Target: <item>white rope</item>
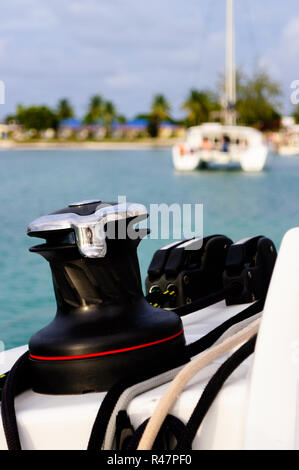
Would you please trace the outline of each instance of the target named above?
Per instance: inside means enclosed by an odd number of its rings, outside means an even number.
[[[103,445],[101,450],[112,450],[116,427],[116,418],[120,410],[126,410],[130,402],[137,396],[152,389],[156,388],[168,382],[173,379],[184,366],[181,366],[177,368],[166,372],[157,376],[151,378],[143,382],[138,383],[127,389],[121,394],[114,408],[109,421],[106,431]]]
[[[201,370],[213,361],[228,352],[235,347],[251,338],[255,334],[257,333],[260,323],[260,318],[241,330],[234,335],[226,339],[216,346],[209,348],[185,366],[179,373],[171,383],[159,402],[151,418],[146,427],[137,450],[150,450],[156,438],[162,424],[168,413],[188,382]]]
[[[146,380],[146,381],[136,384],[124,391],[120,396],[114,408],[108,423],[102,447],[102,450],[112,450],[115,437],[116,427],[116,417],[121,410],[126,410],[133,399],[141,394],[165,384],[171,380],[182,370],[184,366],[181,366],[177,368]],[[261,316],[261,312],[232,326],[212,345],[215,346],[223,341],[228,337],[230,337]]]

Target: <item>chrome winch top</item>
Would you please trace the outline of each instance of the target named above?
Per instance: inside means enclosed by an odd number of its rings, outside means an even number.
[[[143,204],[133,203],[107,204],[97,201],[84,201],[80,203],[74,203],[69,205],[68,209],[74,208],[74,212],[68,211],[46,215],[35,220],[27,227],[27,235],[34,235],[34,233],[45,232],[49,232],[70,229],[74,230],[77,245],[80,252],[84,257],[91,258],[100,258],[105,257],[107,250],[105,226],[108,222],[113,222],[139,217],[145,218],[149,215],[146,208]],[[75,212],[75,208],[90,204],[94,204],[98,202],[99,204],[91,215],[80,215]]]

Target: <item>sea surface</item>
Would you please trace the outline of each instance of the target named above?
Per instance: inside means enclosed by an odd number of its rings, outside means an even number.
[[[36,243],[26,235],[26,227],[35,218],[66,206],[70,202],[98,198],[109,201],[117,199],[118,195],[126,195],[128,201],[144,203],[147,207],[154,203],[198,203],[203,204],[203,235],[223,233],[236,241],[244,237],[263,234],[271,238],[278,248],[285,232],[292,227],[299,226],[299,157],[286,158],[273,155],[267,168],[261,174],[246,174],[240,171],[228,171],[218,170],[179,174],[173,170],[170,149],[160,150],[12,150],[0,152],[0,337],[7,349],[27,342],[32,334],[51,320],[55,313],[55,304],[49,267],[46,261],[38,255],[29,253],[28,248]],[[143,240],[139,247],[139,256],[143,281],[154,251],[167,243],[167,240],[154,240],[149,238]]]

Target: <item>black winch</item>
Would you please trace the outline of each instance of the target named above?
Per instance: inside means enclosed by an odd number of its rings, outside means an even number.
[[[33,389],[37,392],[52,394],[69,394],[108,390],[114,383],[131,374],[155,373],[174,367],[185,360],[184,353],[185,341],[181,319],[173,311],[158,310],[149,304],[143,296],[137,253],[137,248],[142,236],[138,230],[133,228],[134,220],[147,217],[146,208],[139,204],[104,203],[100,201],[87,201],[76,204],[36,220],[28,228],[28,235],[46,239],[44,244],[33,247],[30,251],[41,254],[50,264],[57,304],[57,314],[51,323],[33,336],[29,342],[30,364],[32,373]]]
[[[227,305],[250,303],[266,297],[277,255],[274,243],[263,235],[244,239],[234,243],[227,237],[222,235],[212,235],[201,239],[193,239],[173,243],[162,248],[155,253],[149,267],[146,282],[147,299],[152,305],[167,308],[172,308],[181,315],[191,312],[195,307],[209,302],[212,296],[216,302],[225,298]],[[191,304],[189,308],[184,304]]]
[[[216,292],[222,288],[223,284],[223,274],[228,251],[233,242],[228,237],[221,235],[213,235],[202,238],[196,238],[173,243],[158,250],[154,255],[148,270],[148,276],[146,280],[147,299],[155,305],[155,301],[161,306],[173,308],[189,303]]]
[[[62,394],[108,391],[97,414],[89,441],[88,450],[96,450],[102,447],[106,429],[122,400],[122,394],[141,382],[151,387],[164,383],[165,374],[161,374],[187,362],[210,347],[234,326],[262,312],[276,257],[276,250],[272,241],[262,236],[245,239],[233,244],[229,238],[219,235],[173,243],[155,253],[148,273],[147,288],[160,289],[160,297],[175,291],[175,303],[184,303],[171,310],[157,309],[149,304],[158,293],[149,293],[146,300],[142,293],[139,268],[136,250],[143,234],[133,226],[147,215],[145,207],[138,204],[121,204],[90,201],[71,205],[67,208],[36,220],[28,228],[28,235],[44,238],[47,242],[30,250],[42,254],[50,263],[57,303],[57,315],[51,323],[32,337],[27,351],[20,357],[9,372],[2,377],[3,390],[1,404],[2,421],[9,450],[21,450],[14,402],[16,395],[29,388],[41,393]],[[202,310],[225,299],[228,305],[255,302],[227,319],[205,335],[186,346],[180,317]],[[253,351],[254,344],[247,343],[245,347],[232,356],[209,382],[209,404],[203,408],[204,414],[229,372]],[[205,416],[197,405],[187,426],[184,437],[192,440],[192,429],[200,424],[199,415]],[[117,434],[128,433],[129,420],[119,420]],[[182,282],[183,273],[190,275],[191,283]],[[186,293],[195,296],[187,305]],[[165,286],[171,279],[173,287],[169,285]],[[159,307],[166,305],[164,299]],[[170,294],[168,303],[173,300]]]
[[[223,274],[223,279],[224,287],[228,288],[234,286],[239,287],[239,293],[232,295],[226,295],[226,301],[227,305],[233,305],[252,302],[266,297],[277,256],[277,252],[274,244],[270,239],[263,236],[254,236],[256,237],[247,238],[231,245],[228,251],[225,270]]]

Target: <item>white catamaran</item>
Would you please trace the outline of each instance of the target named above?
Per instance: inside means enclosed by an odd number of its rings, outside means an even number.
[[[236,125],[236,113],[235,109],[236,97],[236,80],[234,42],[233,0],[227,0],[226,41],[226,65],[225,106],[225,125],[218,123],[207,123],[189,128],[184,142],[173,147],[173,162],[176,169],[180,171],[191,171],[197,169],[203,168],[211,164],[222,165],[240,165],[243,171],[253,171],[258,172],[263,170],[268,156],[268,147],[265,145],[262,133],[256,129]]]

